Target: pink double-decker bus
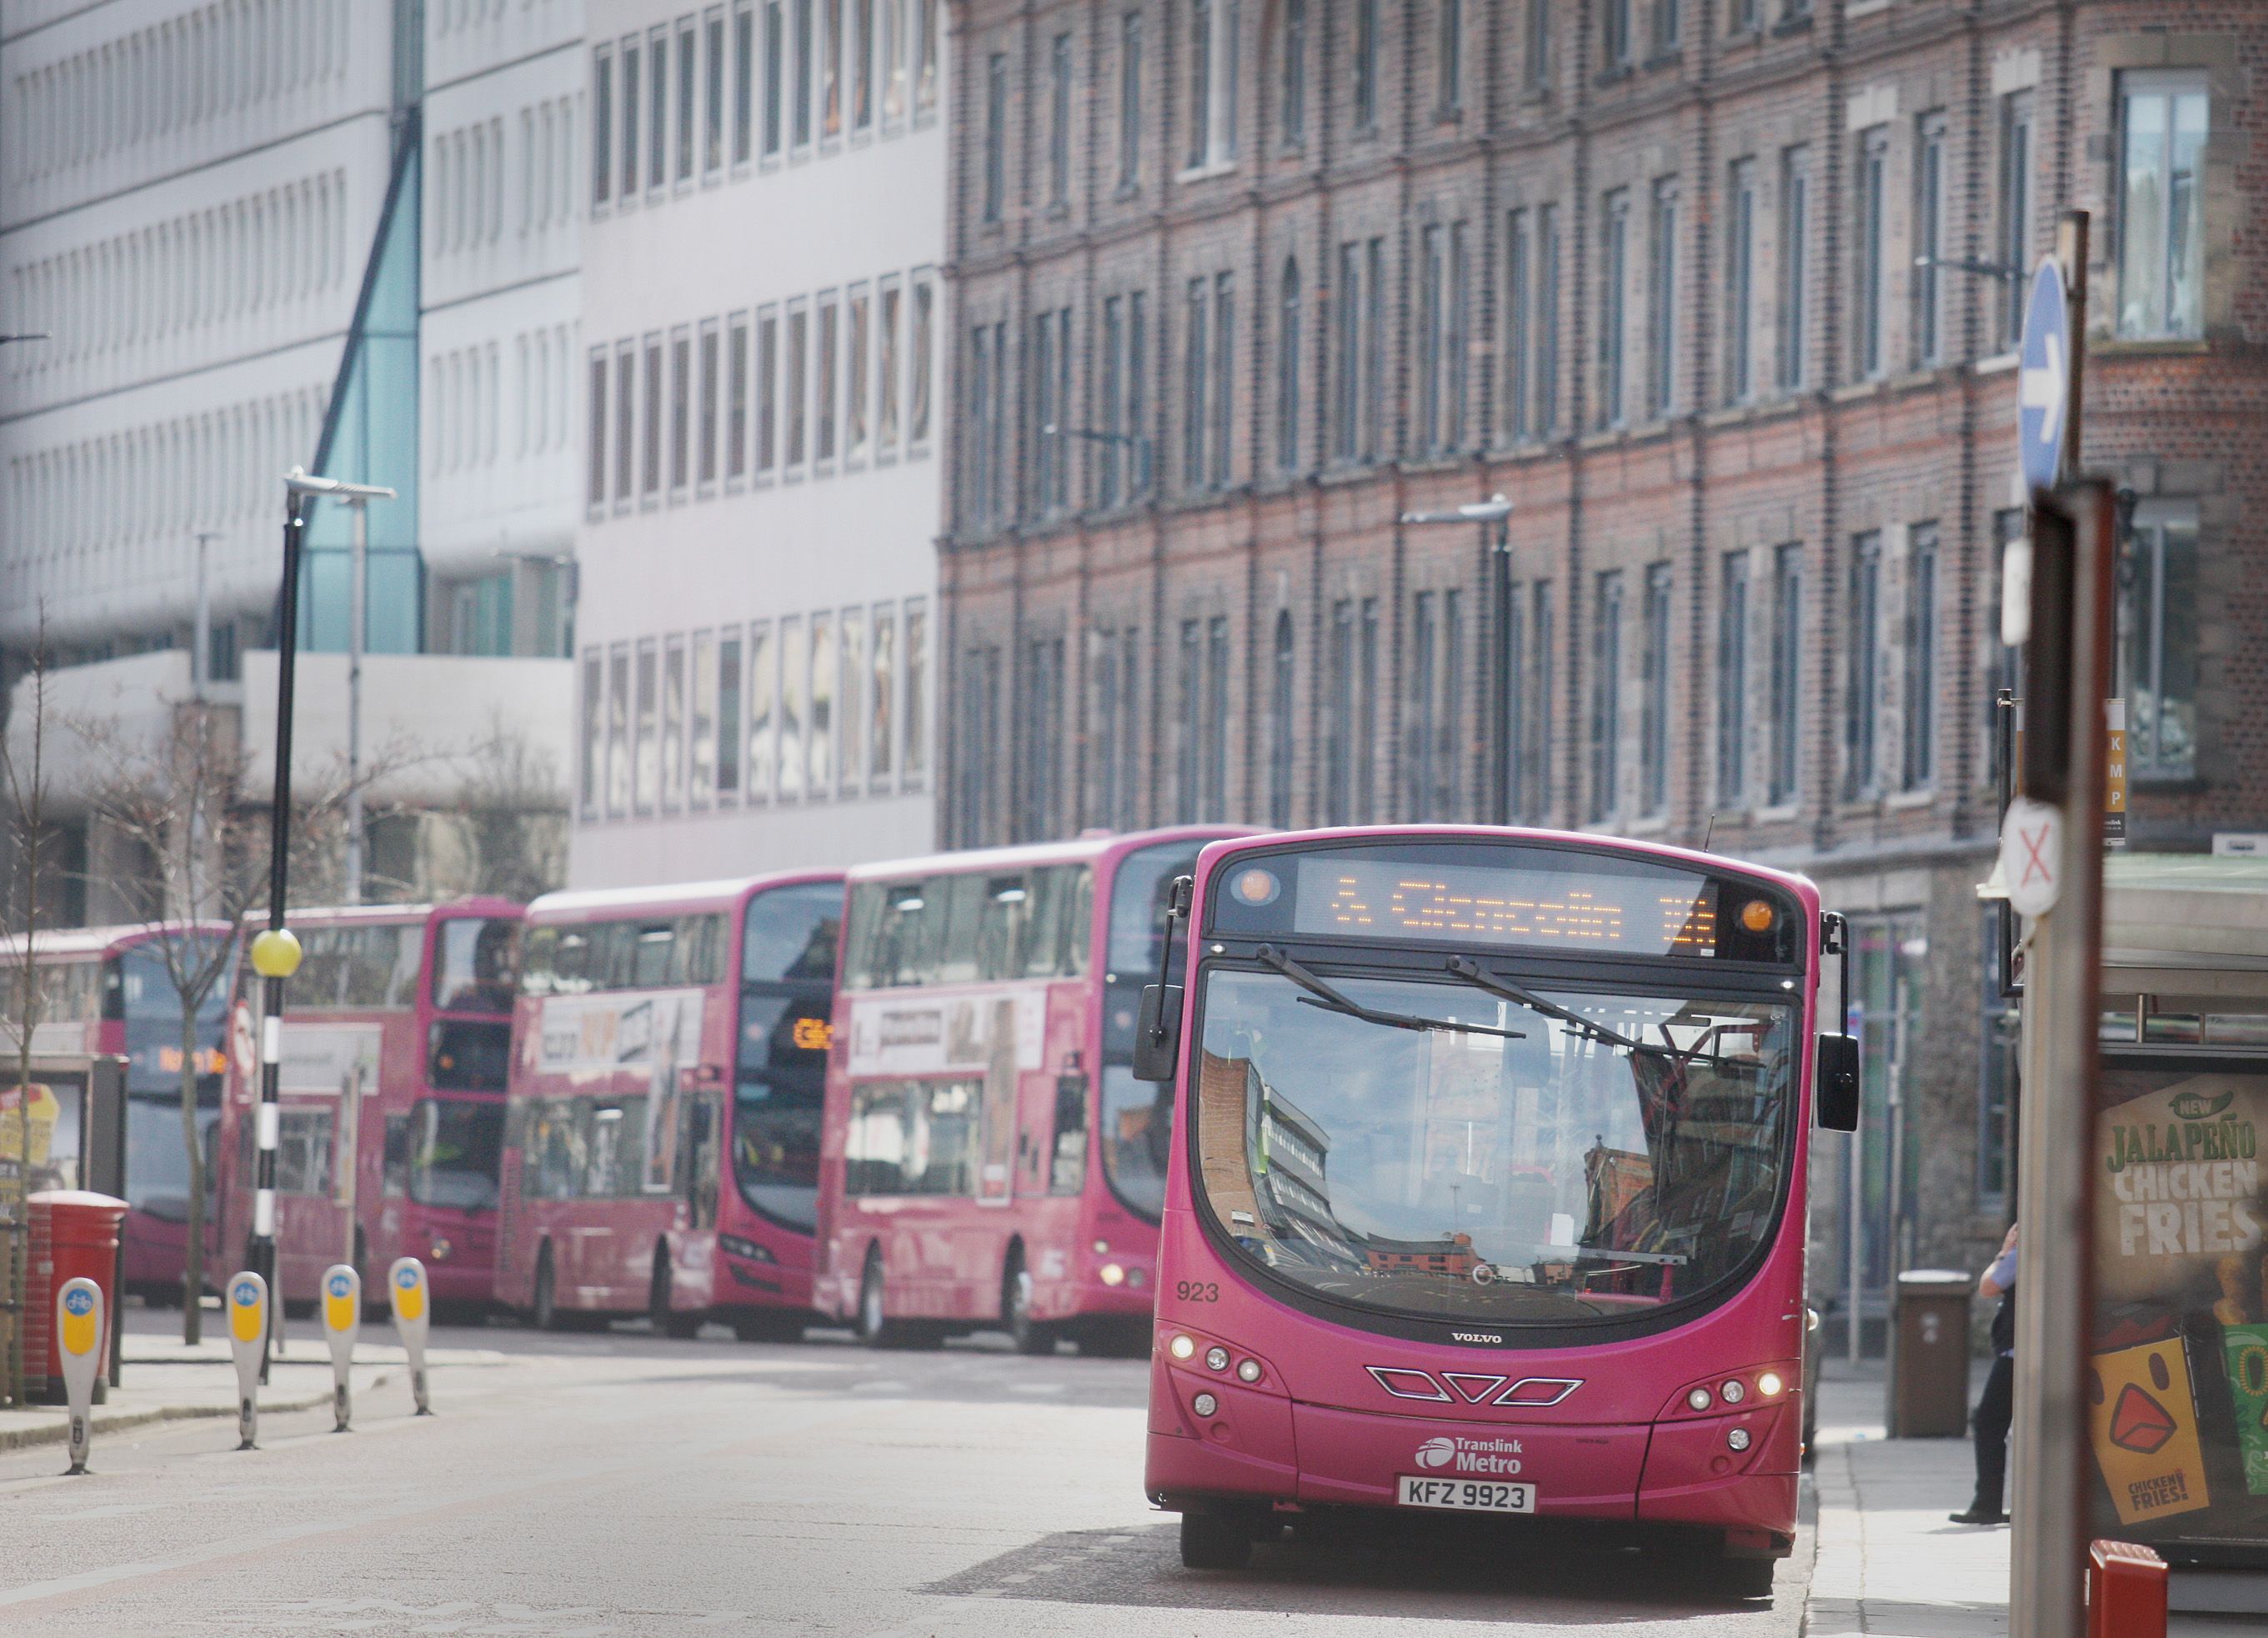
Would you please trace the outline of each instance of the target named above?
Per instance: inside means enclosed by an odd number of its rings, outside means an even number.
[[[126,1059],[126,1196],[130,1208],[122,1228],[122,1286],[153,1303],[177,1304],[183,1299],[190,1169],[181,1110],[181,1006],[163,942],[172,939],[180,969],[193,973],[225,945],[232,932],[225,920],[40,931],[33,941],[40,996],[32,1044],[34,1053],[120,1055]],[[225,971],[198,1007],[194,1029],[197,1080],[195,1128],[207,1162],[208,1201],[218,1198],[211,1185],[212,1133],[220,1112],[228,983]],[[12,973],[21,959],[22,934],[0,940],[0,970]],[[12,1010],[13,975],[4,980]]]
[[[743,1340],[796,1338],[808,1319],[821,1111],[843,893],[841,873],[808,871],[725,882],[549,894],[530,904],[503,1174],[504,1214],[497,1297],[547,1330],[644,1313],[666,1334],[690,1338],[707,1317],[728,1324]]]
[[[347,1260],[363,1273],[364,1291],[378,1301],[383,1271],[403,1254],[423,1260],[436,1303],[462,1314],[485,1307],[492,1298],[498,1171],[512,1005],[517,987],[521,906],[505,899],[475,897],[442,904],[295,910],[289,919],[304,955],[286,988],[279,1069],[276,1240],[277,1296],[295,1309],[315,1302],[325,1268]],[[232,1061],[217,1145],[226,1180],[218,1245],[228,1258],[247,1254],[252,1225],[260,1066],[256,1051],[261,981],[239,959],[232,1024]]]
[[[1145,993],[1138,1070],[1174,1086],[1178,1112],[1160,1244],[1145,1485],[1154,1502],[1179,1512],[1185,1564],[1229,1568],[1287,1525],[1301,1534],[1439,1531],[1455,1517],[1555,1522],[1690,1554],[1727,1592],[1761,1595],[1795,1532],[1806,1323],[1803,1293],[1808,1127],[1855,1125],[1859,1058],[1849,1036],[1820,1033],[1822,954],[1843,942],[1809,882],[1707,855],[1578,835],[1425,827],[1271,836],[1208,846],[1185,904],[1191,977]]]
[[[850,873],[821,1157],[816,1306],[876,1346],[933,1346],[953,1332],[1000,1326],[1025,1353],[1049,1352],[1065,1336],[1093,1351],[1146,1351],[1155,1289],[1154,1253],[1172,1133],[1170,1101],[1131,1074],[1137,1007],[1162,944],[1164,888],[1189,870],[1206,840],[1242,832],[1217,826],[1091,837],[1060,844],[958,852],[856,868]]]

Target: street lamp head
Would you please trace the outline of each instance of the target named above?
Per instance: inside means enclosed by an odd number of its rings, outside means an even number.
[[[286,491],[293,494],[328,498],[353,503],[379,499],[396,499],[396,491],[387,486],[357,483],[344,480],[313,476],[296,465],[285,476]]]
[[[261,931],[253,941],[250,950],[251,963],[261,977],[281,979],[290,978],[298,970],[302,956],[301,945],[289,928],[272,928]]]

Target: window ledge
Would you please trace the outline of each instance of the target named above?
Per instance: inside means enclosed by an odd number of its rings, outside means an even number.
[[[1318,474],[1315,481],[1322,487],[1336,487],[1370,480],[1375,476],[1379,469],[1377,461],[1367,458],[1359,458],[1352,461],[1340,461]]]
[[[1646,59],[1642,65],[1645,71],[1651,73],[1682,64],[1684,54],[1682,45],[1669,47],[1658,51]]]
[[[1811,31],[1815,25],[1815,18],[1812,13],[1806,11],[1785,16],[1772,26],[1771,33],[1774,38],[1785,38]]]
[[[2095,357],[2193,357],[2208,355],[2212,350],[2211,341],[2201,337],[2136,337],[2127,338],[2102,336],[2089,338],[2089,347]]]
[[[1830,402],[1840,403],[1853,402],[1881,395],[1887,389],[1889,383],[1886,378],[1874,377],[1844,385],[1831,389],[1828,395]]]
[[[1975,360],[1970,366],[1973,374],[1982,376],[2003,373],[2017,370],[2021,364],[2021,353],[2014,349]]]
[[[1186,167],[1176,174],[1175,182],[1186,184],[1207,181],[1233,173],[1237,167],[1237,162],[1232,159],[1211,160],[1202,165]]]
[[[1749,823],[1759,825],[1789,823],[1800,820],[1802,812],[1800,801],[1765,807],[1752,810],[1749,816]]]
[[[1594,85],[1601,87],[1612,86],[1634,77],[1635,70],[1628,63],[1620,63],[1601,70],[1594,78]]]
[[[2130,769],[2130,787],[2132,791],[2156,796],[2179,796],[2202,794],[2210,789],[2210,783],[2202,775],[2149,775],[2132,772]]]
[[[1900,791],[1888,795],[1883,801],[1883,808],[1889,812],[1899,812],[1922,809],[1933,806],[1937,799],[1938,793],[1934,786],[1926,786],[1918,789]]]

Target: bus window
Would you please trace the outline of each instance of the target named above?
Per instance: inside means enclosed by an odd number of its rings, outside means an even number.
[[[1163,1210],[1166,1170],[1172,1134],[1173,1088],[1138,1081],[1130,1074],[1136,1023],[1142,988],[1155,979],[1167,893],[1174,878],[1193,872],[1201,842],[1179,840],[1139,850],[1121,860],[1113,880],[1106,941],[1103,1056],[1100,1141],[1105,1175],[1123,1205],[1154,1221]],[[1173,947],[1173,980],[1179,981],[1186,941]]]
[[[518,987],[519,922],[516,919],[461,917],[443,921],[437,932],[432,989],[432,1004],[443,1010],[509,1015]]]
[[[635,936],[628,988],[659,987],[670,982],[676,944],[676,927],[673,922],[640,927]]]
[[[501,1022],[440,1019],[431,1026],[428,1055],[428,1080],[433,1088],[444,1090],[504,1091],[510,1063],[511,1025]]]
[[[821,882],[773,889],[753,897],[746,910],[741,953],[741,982],[810,982],[830,984],[834,977],[843,896],[840,882]]]
[[[1057,1195],[1077,1195],[1084,1186],[1087,1146],[1087,1080],[1083,1074],[1061,1076],[1057,1081],[1049,1192]]]
[[[375,1010],[402,1008],[410,1006],[415,996],[421,955],[420,928],[413,925],[314,926],[300,933],[303,953],[300,968],[293,979],[293,992],[307,1006]]]
[[[846,1147],[846,1194],[857,1196],[927,1195],[965,1196],[975,1194],[980,1103],[984,1083],[976,1080],[868,1084],[854,1088]]]
[[[384,1121],[382,1179],[382,1192],[387,1198],[400,1198],[406,1193],[409,1164],[410,1146],[409,1117],[406,1115],[388,1115]]]
[[[742,1000],[733,1113],[733,1156],[734,1174],[743,1199],[758,1212],[807,1234],[814,1226],[830,1000],[825,991],[800,997],[755,992],[753,985]]]
[[[322,1197],[331,1193],[334,1115],[330,1110],[286,1107],[280,1110],[274,1185],[280,1194]],[[256,1177],[250,1142],[254,1123],[246,1122],[240,1127],[246,1137],[245,1176]]]
[[[454,1099],[429,1099],[419,1102],[412,1110],[414,1136],[409,1178],[409,1198],[420,1204],[471,1210],[492,1207],[497,1202],[504,1111],[502,1103]]]

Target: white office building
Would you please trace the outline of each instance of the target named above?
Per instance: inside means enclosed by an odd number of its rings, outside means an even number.
[[[940,480],[946,92],[939,0],[721,0],[693,11],[654,0],[589,0],[581,388],[583,426],[575,808],[569,874],[578,885],[624,884],[862,860],[924,850],[933,845],[935,560]]]

